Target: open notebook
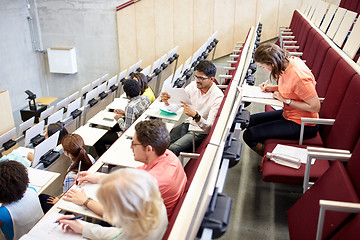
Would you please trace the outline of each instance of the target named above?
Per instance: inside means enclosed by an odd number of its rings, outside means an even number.
[[[55,240],[74,240],[85,239],[79,234],[75,234],[75,233],[71,231],[67,232],[64,231],[59,224],[54,222],[60,217],[64,215],[62,214],[54,212],[53,212],[48,215],[42,218],[40,222],[26,234],[19,239],[24,240],[46,240],[50,239]],[[80,221],[82,220],[77,220]]]

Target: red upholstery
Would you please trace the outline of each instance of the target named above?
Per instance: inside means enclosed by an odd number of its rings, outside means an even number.
[[[359,229],[360,223],[360,214],[358,214],[352,219],[331,238],[333,240],[345,240],[343,239],[350,240],[354,240],[358,238],[360,234],[360,227]]]
[[[312,66],[313,65],[309,65],[309,63],[308,59],[310,59],[314,57],[315,52],[311,52],[311,49],[314,43],[314,39],[315,35],[319,35],[315,29],[313,28],[311,28],[308,33],[307,35],[306,44],[304,48],[303,54],[301,58],[304,60],[306,60],[306,64],[311,70]],[[319,44],[318,42],[317,45]],[[311,60],[310,62],[312,62]]]
[[[360,178],[358,170],[360,169],[360,140],[358,140],[351,157],[348,162],[346,167],[339,161],[334,162],[331,166],[315,183],[291,208],[288,212],[288,222],[290,237],[292,239],[315,239],[316,230],[319,212],[319,200],[330,200],[359,203],[360,183]],[[349,213],[345,213],[332,211],[327,211],[325,215],[323,238],[327,239],[338,226],[344,222],[345,226],[337,233],[335,239],[354,239],[355,234],[350,238],[345,237],[349,232],[354,230],[354,225],[357,221],[357,229],[359,229],[359,215],[355,218],[350,217],[351,221],[345,221],[350,215]],[[338,237],[343,236],[342,238]]]
[[[301,239],[315,239],[319,212],[319,200],[321,199],[341,201],[352,202],[360,202],[358,196],[353,187],[350,179],[342,163],[337,161],[336,161],[315,183],[290,209],[287,213],[288,217],[288,223],[290,239],[294,240]],[[349,213],[327,212],[325,218],[323,236],[326,239],[349,215]]]
[[[320,34],[319,34],[314,37],[314,42],[319,40],[320,37],[321,39],[318,45],[314,44],[310,50],[310,51],[315,53],[315,55],[312,59],[311,57],[307,59],[307,64],[312,65],[311,69],[316,81],[318,81],[318,80],[322,65],[325,60],[325,56],[330,48],[330,46],[325,39],[322,38]],[[319,97],[325,97],[325,94],[323,94],[323,95]]]
[[[330,48],[329,49],[326,54],[318,77],[316,80],[317,81],[316,85],[316,89],[319,97],[325,97],[328,88],[330,84],[330,81],[338,61],[342,58],[340,56],[334,49]]]
[[[360,109],[360,77],[357,73],[352,79],[340,107],[334,124],[326,135],[326,138],[323,137],[324,146],[329,148],[346,149],[352,151],[360,135],[360,111],[357,110]],[[297,170],[282,166],[274,163],[266,159],[263,166],[263,180],[267,182],[279,182],[295,184],[301,184],[303,179],[304,171],[303,165]],[[265,152],[271,152],[277,143],[287,144],[295,142],[293,141],[272,139],[265,142]],[[326,168],[325,162],[318,166],[316,162],[311,170],[312,170],[310,175],[311,179],[315,179],[321,175]],[[305,143],[316,143],[315,140],[310,139]],[[303,144],[298,147],[305,147]]]

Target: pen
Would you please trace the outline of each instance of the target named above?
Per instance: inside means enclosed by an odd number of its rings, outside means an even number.
[[[81,170],[81,164],[82,162],[80,160],[78,168],[78,174]],[[76,185],[78,185],[78,182],[76,178]]]
[[[75,220],[82,219],[85,217],[82,215],[78,215],[80,216],[72,217],[74,218],[62,219],[63,220]],[[55,223],[59,223],[59,219],[58,221],[55,221]]]
[[[266,80],[264,84],[264,88],[267,86],[268,82],[268,80]]]

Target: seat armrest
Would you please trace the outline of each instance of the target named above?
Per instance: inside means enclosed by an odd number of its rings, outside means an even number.
[[[320,103],[323,103],[325,99],[326,98],[319,98]]]
[[[299,49],[299,46],[291,46],[293,45],[288,46],[284,45],[283,48],[286,49]]]
[[[305,117],[301,118],[301,127],[300,132],[299,145],[302,145],[303,143],[304,127],[306,123],[311,124],[316,124],[329,125],[333,125],[335,121],[335,119],[331,119],[315,118],[303,118]]]
[[[301,52],[290,52],[288,53],[292,56],[301,56],[304,54]]]
[[[325,215],[325,211],[329,210],[330,211],[348,212],[353,213],[360,213],[360,204],[358,203],[345,202],[328,200],[320,200],[319,203],[320,207],[319,214],[317,229],[316,239],[322,239],[323,226],[324,222]]]
[[[294,40],[290,40],[288,41],[283,41],[283,44],[295,44],[298,42]]]
[[[219,75],[219,78],[230,79],[232,78],[232,75]]]
[[[229,56],[233,58],[236,58],[240,56],[236,54],[235,54],[230,54]]]
[[[228,86],[229,85],[215,85],[220,89],[226,89]]]
[[[339,153],[348,154],[351,152],[348,150],[338,149],[328,148],[316,147],[308,146],[307,149],[308,151],[315,152],[322,152],[331,154],[332,153]]]
[[[229,70],[235,70],[237,68],[233,67],[230,67],[227,66],[223,67],[224,69]]]
[[[196,158],[196,159],[200,157],[200,154],[196,153],[190,153],[184,152],[180,152],[179,157],[179,159],[183,166],[184,166],[184,159],[185,157],[192,158]]]
[[[323,159],[327,160],[331,160],[333,161],[337,160],[345,162],[347,162],[350,158],[352,154],[350,153],[345,153],[341,152],[347,150],[332,149],[327,152],[325,150],[319,151],[310,151],[308,146],[308,153],[304,176],[303,185],[303,193],[304,193],[308,190],[309,186],[310,173],[311,167],[311,161],[314,157],[318,160],[323,160]]]

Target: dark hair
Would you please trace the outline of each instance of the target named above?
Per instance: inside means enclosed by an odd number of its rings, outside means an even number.
[[[74,158],[70,167],[67,173],[74,170],[78,170],[79,163],[82,162],[80,171],[85,171],[89,169],[91,167],[92,163],[84,148],[82,147],[85,145],[83,140],[81,136],[77,134],[67,134],[62,140],[62,142],[63,150],[69,152]]]
[[[58,145],[60,144],[64,136],[68,134],[68,132],[66,128],[65,128],[63,123],[53,123],[48,125],[47,130],[48,137],[49,137],[54,134],[58,131],[60,131],[59,137],[58,140]]]
[[[140,95],[140,86],[138,82],[136,80],[132,79],[129,79],[125,81],[123,88],[126,94],[129,98],[132,98]]]
[[[148,87],[148,81],[146,76],[142,73],[134,73],[132,77],[135,81],[137,79],[138,83],[140,87],[140,95],[142,95]],[[136,79],[134,79],[135,77]]]
[[[170,143],[170,136],[165,124],[165,123],[160,120],[146,120],[140,122],[136,124],[135,129],[137,138],[141,144],[145,147],[149,145],[153,147],[155,151],[158,156],[162,155],[168,147]]]
[[[254,61],[260,63],[264,64],[271,65],[272,68],[271,75],[275,80],[278,80],[281,74],[285,71],[285,67],[284,64],[289,61],[289,55],[288,51],[281,48],[274,44],[269,43],[265,43],[265,44],[260,45],[256,50],[254,54]]]
[[[20,200],[23,196],[27,188],[29,181],[28,174],[26,169],[24,165],[18,162],[11,160],[0,162],[0,202],[7,204]]]
[[[204,73],[207,77],[215,77],[216,71],[216,67],[211,61],[205,60],[203,60],[199,62],[198,65],[196,65],[194,70]]]

